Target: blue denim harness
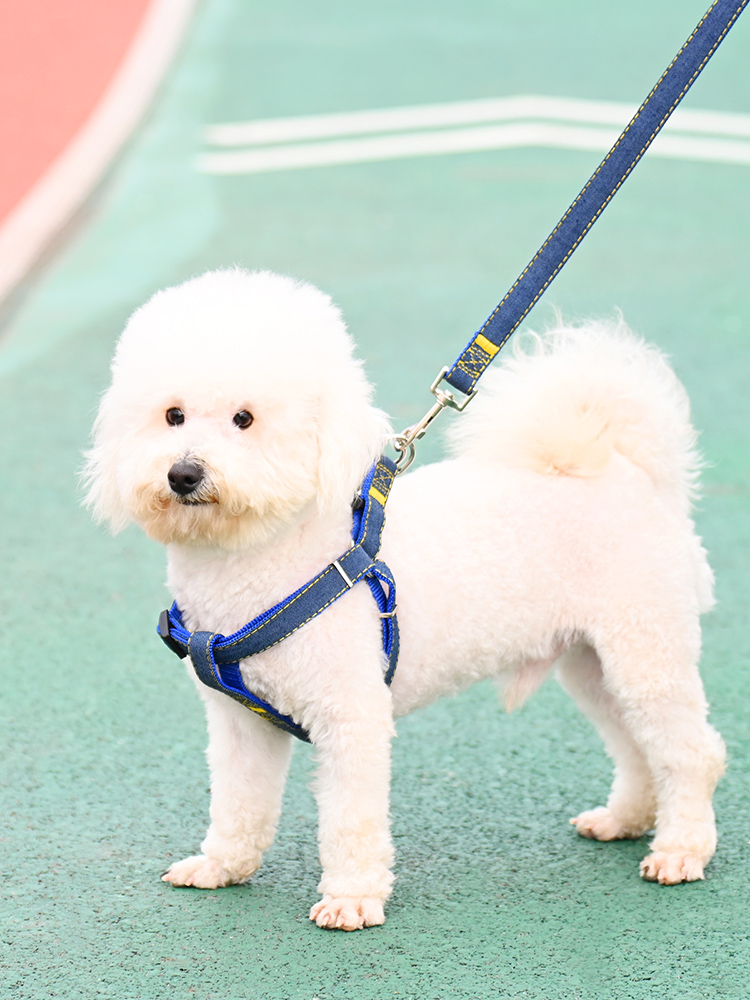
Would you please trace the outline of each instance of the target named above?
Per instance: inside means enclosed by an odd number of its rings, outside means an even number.
[[[306,742],[310,742],[309,733],[290,717],[280,713],[271,705],[248,690],[242,679],[239,661],[276,645],[314,618],[360,581],[366,581],[376,602],[382,624],[382,641],[386,664],[383,680],[390,686],[396,667],[399,645],[395,582],[387,565],[377,559],[385,520],[385,506],[395,475],[395,463],[386,457],[381,457],[365,478],[353,511],[352,546],[317,576],[283,601],[254,619],[238,631],[229,636],[202,631],[190,632],[184,625],[181,612],[175,603],[161,614],[157,630],[166,645],[181,658],[190,657],[197,676],[204,684],[231,697],[282,729]]]
[[[430,389],[437,401],[423,418],[394,439],[400,456],[395,463],[383,456],[370,471],[362,486],[363,509],[354,512],[353,546],[301,589],[229,637],[207,632],[188,632],[176,604],[160,616],[158,632],[170,649],[181,657],[190,656],[200,681],[226,694],[298,738],[309,742],[309,735],[302,727],[248,690],[241,679],[239,661],[281,641],[317,615],[362,579],[368,583],[382,618],[383,646],[387,662],[385,681],[389,685],[396,667],[398,644],[394,580],[387,566],[377,559],[384,520],[384,507],[395,475],[405,470],[414,458],[415,445],[444,407],[462,410],[475,395],[477,381],[568,260],[614,196],[730,30],[750,0],[715,0],[641,107],[538,252],[451,367],[442,370]],[[444,382],[465,396],[460,401],[440,385]]]

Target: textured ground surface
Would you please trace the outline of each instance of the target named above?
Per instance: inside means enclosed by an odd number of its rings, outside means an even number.
[[[414,0],[374,5],[206,0],[153,112],[94,198],[90,213],[17,309],[0,346],[0,554],[2,864],[0,927],[0,995],[14,1000],[187,997],[262,1000],[478,1000],[554,1000],[746,998],[749,992],[750,748],[748,593],[750,589],[750,294],[750,167],[660,160],[643,162],[533,317],[541,324],[554,304],[571,317],[621,308],[632,325],[667,350],[691,393],[708,465],[698,521],[718,577],[719,608],[706,620],[703,670],[716,724],[730,747],[731,767],[717,794],[721,847],[704,883],[667,889],[641,882],[636,871],[647,842],[600,844],[576,838],[566,819],[605,797],[610,770],[596,738],[554,683],[509,719],[484,685],[400,723],[395,749],[393,810],[398,879],[385,926],[357,935],[321,932],[306,919],[318,875],[309,748],[297,748],[278,840],[253,884],[212,893],[172,889],[158,880],[170,860],[196,850],[205,825],[208,804],[202,713],[188,680],[153,635],[154,616],[165,605],[162,552],[132,529],[113,540],[92,526],[79,504],[76,474],[114,341],[129,311],[160,286],[222,264],[270,267],[313,280],[334,295],[346,314],[385,408],[402,424],[422,415],[433,374],[453,356],[521,269],[596,164],[598,154],[560,150],[513,150],[223,178],[193,171],[202,126],[214,122],[530,93],[638,102],[702,13],[702,1],[552,4],[551,0]],[[750,22],[741,22],[689,97],[691,107],[749,112]]]

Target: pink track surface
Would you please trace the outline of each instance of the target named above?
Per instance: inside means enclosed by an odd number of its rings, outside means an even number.
[[[0,7],[0,193],[0,222],[44,173],[87,119],[105,90],[130,44],[150,0],[6,0]]]

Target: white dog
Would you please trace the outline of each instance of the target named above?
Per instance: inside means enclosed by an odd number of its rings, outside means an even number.
[[[701,878],[717,844],[711,796],[725,764],[722,740],[710,726],[697,664],[700,648],[699,614],[712,605],[712,575],[689,514],[697,463],[686,395],[662,356],[619,324],[554,330],[486,375],[478,397],[455,423],[454,458],[400,477],[393,488],[381,554],[396,578],[402,653],[392,685],[384,685],[379,613],[367,586],[357,586],[288,639],[241,663],[246,687],[306,728],[317,749],[321,894],[310,915],[320,926],[350,930],[382,923],[392,881],[393,850],[389,833],[389,748],[395,717],[489,676],[498,679],[508,709],[520,704],[555,667],[560,680],[598,729],[616,766],[609,802],[571,820],[581,835],[602,840],[636,837],[655,827],[651,852],[640,867],[644,878],[668,884]],[[230,634],[296,590],[344,552],[350,543],[352,497],[391,431],[385,416],[371,405],[371,393],[338,310],[321,291],[276,274],[216,271],[157,294],[131,317],[119,343],[88,458],[89,504],[117,530],[132,520],[168,549],[168,581],[188,628]],[[222,694],[198,684],[208,717],[212,820],[200,853],[173,865],[163,878],[171,884],[213,888],[249,879],[274,838],[293,738]]]

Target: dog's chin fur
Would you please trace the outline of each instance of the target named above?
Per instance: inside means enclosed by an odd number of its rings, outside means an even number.
[[[268,546],[275,536],[286,530],[301,518],[306,510],[315,505],[315,494],[265,498],[264,502],[251,503],[248,497],[228,489],[218,489],[212,482],[193,497],[180,498],[157,484],[144,485],[134,493],[130,510],[132,520],[139,525],[150,538],[164,545],[175,544],[217,548],[232,552]]]
[[[392,688],[382,682],[381,622],[367,586],[357,586],[290,637],[241,664],[247,686],[308,730],[319,754],[321,899],[310,915],[320,926],[350,929],[381,923],[392,882],[388,790],[392,718],[489,676],[497,680],[509,710],[523,702],[556,667],[562,683],[597,726],[617,767],[608,805],[583,812],[572,821],[580,834],[600,840],[639,836],[657,824],[651,853],[642,864],[643,877],[666,883],[701,878],[717,842],[710,797],[724,765],[722,741],[706,721],[706,704],[697,668],[700,649],[699,614],[712,605],[712,575],[689,515],[699,466],[686,394],[663,357],[617,322],[553,330],[485,376],[479,396],[455,427],[452,459],[398,478],[390,502],[381,553],[396,577],[402,652]],[[131,317],[118,345],[87,463],[88,501],[96,517],[118,530],[133,521],[168,549],[169,584],[189,629],[229,634],[295,591],[341,554],[349,543],[351,499],[391,430],[377,408],[338,310],[323,293],[285,277],[237,270],[211,273],[158,294]],[[200,853],[172,866],[165,880],[210,889],[250,878],[273,839],[290,752],[289,737],[232,700],[199,685],[208,716],[213,819]],[[170,486],[170,469],[187,461],[202,472],[194,492],[180,498]],[[245,410],[255,419],[243,430],[234,421]],[[177,407],[185,418],[176,424],[167,414]]]
[[[150,538],[164,545],[175,544],[215,547],[231,551],[267,544],[277,530],[283,526],[286,520],[282,515],[264,517],[251,510],[231,511],[217,499],[200,501],[178,500],[162,490],[151,492],[143,490],[133,511],[133,519]]]

